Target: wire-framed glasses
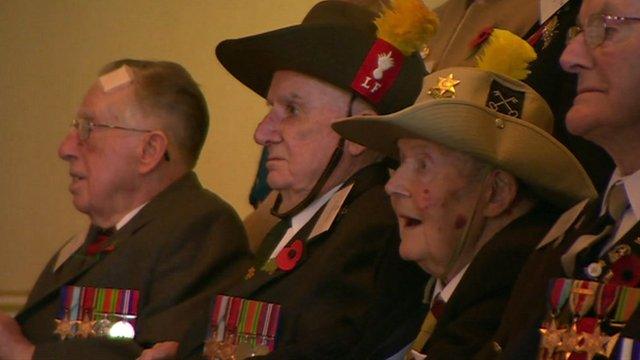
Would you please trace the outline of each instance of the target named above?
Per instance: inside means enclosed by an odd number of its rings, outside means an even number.
[[[74,127],[78,132],[79,138],[84,141],[88,139],[92,131],[97,128],[114,129],[129,131],[142,132],[148,133],[152,131],[152,130],[133,128],[120,126],[116,125],[106,124],[97,124],[88,119],[84,118],[75,118],[70,126]]]
[[[569,28],[567,32],[567,44],[582,32],[584,32],[585,44],[591,48],[595,48],[601,45],[606,40],[608,29],[613,29],[618,26],[630,21],[640,21],[640,17],[634,17],[620,16],[597,13],[589,16],[586,23],[582,26],[578,25]]]

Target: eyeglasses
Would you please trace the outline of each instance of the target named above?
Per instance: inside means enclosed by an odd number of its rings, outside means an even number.
[[[88,139],[92,131],[97,128],[115,129],[128,131],[143,132],[147,133],[153,130],[140,129],[120,126],[107,124],[95,124],[90,120],[83,118],[78,118],[73,120],[71,126],[75,128],[78,132],[80,140],[84,141]]]
[[[591,15],[587,20],[586,25],[580,26],[572,26],[567,32],[567,36],[566,40],[567,44],[577,36],[584,31],[585,43],[591,48],[595,48],[601,45],[605,40],[607,36],[607,29],[612,28],[612,29],[628,21],[640,21],[640,17],[627,17],[597,13]]]
[[[92,131],[96,128],[114,129],[146,133],[152,132],[152,130],[133,128],[114,125],[108,124],[96,124],[89,120],[85,118],[75,118],[72,123],[71,126],[77,130],[80,140],[85,141],[88,139]],[[166,161],[170,161],[170,157],[168,151],[165,151],[164,158]]]

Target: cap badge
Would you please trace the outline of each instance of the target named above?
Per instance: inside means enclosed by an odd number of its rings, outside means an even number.
[[[391,51],[387,53],[382,53],[378,55],[377,68],[373,70],[373,75],[376,80],[380,80],[384,77],[384,72],[394,66],[394,60]]]
[[[436,99],[445,98],[455,98],[455,86],[459,84],[460,80],[454,79],[454,74],[450,74],[446,77],[439,77],[437,87],[433,87],[429,89],[428,94]]]
[[[524,92],[516,90],[506,86],[495,80],[491,84],[488,96],[487,95],[486,106],[492,110],[512,117],[521,118],[522,109],[525,95]]]
[[[384,40],[377,39],[359,70],[351,85],[351,87],[366,99],[373,103],[378,103],[392,87],[400,73],[405,58],[400,51]]]

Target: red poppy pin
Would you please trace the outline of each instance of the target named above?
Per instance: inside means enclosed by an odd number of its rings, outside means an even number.
[[[287,271],[294,269],[297,264],[300,260],[302,256],[303,250],[303,240],[295,240],[291,245],[284,248],[279,252],[275,259],[277,265],[280,270]]]
[[[115,248],[114,244],[110,244],[106,245],[110,237],[101,235],[93,242],[88,245],[86,249],[86,256],[93,256],[104,253],[109,253],[114,252]]]
[[[490,26],[485,28],[469,43],[469,47],[473,49],[476,49],[484,43],[491,35],[493,31],[493,27]]]
[[[611,265],[611,270],[613,275],[610,281],[610,283],[631,287],[636,287],[640,282],[640,258],[633,255],[625,255]]]

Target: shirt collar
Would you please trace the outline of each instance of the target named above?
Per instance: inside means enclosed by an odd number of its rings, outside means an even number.
[[[623,183],[629,202],[631,211],[637,219],[640,212],[640,170],[637,171],[629,175],[622,176],[618,168],[616,168],[613,173],[603,197],[603,201],[606,199],[613,185],[620,181]],[[600,212],[600,216],[605,212],[604,206]]]
[[[434,291],[432,293],[432,299],[439,295],[444,302],[448,302],[449,299],[457,287],[459,283],[464,275],[469,265],[469,263],[449,281],[446,285],[439,279],[437,279],[434,287]]]
[[[125,215],[115,226],[116,230],[120,230],[123,227],[141,210],[148,202],[145,202]]]
[[[322,196],[314,201],[302,211],[291,218],[291,228],[299,229],[310,220],[310,219],[318,210],[321,207],[339,190],[342,184],[340,184],[330,190]]]

